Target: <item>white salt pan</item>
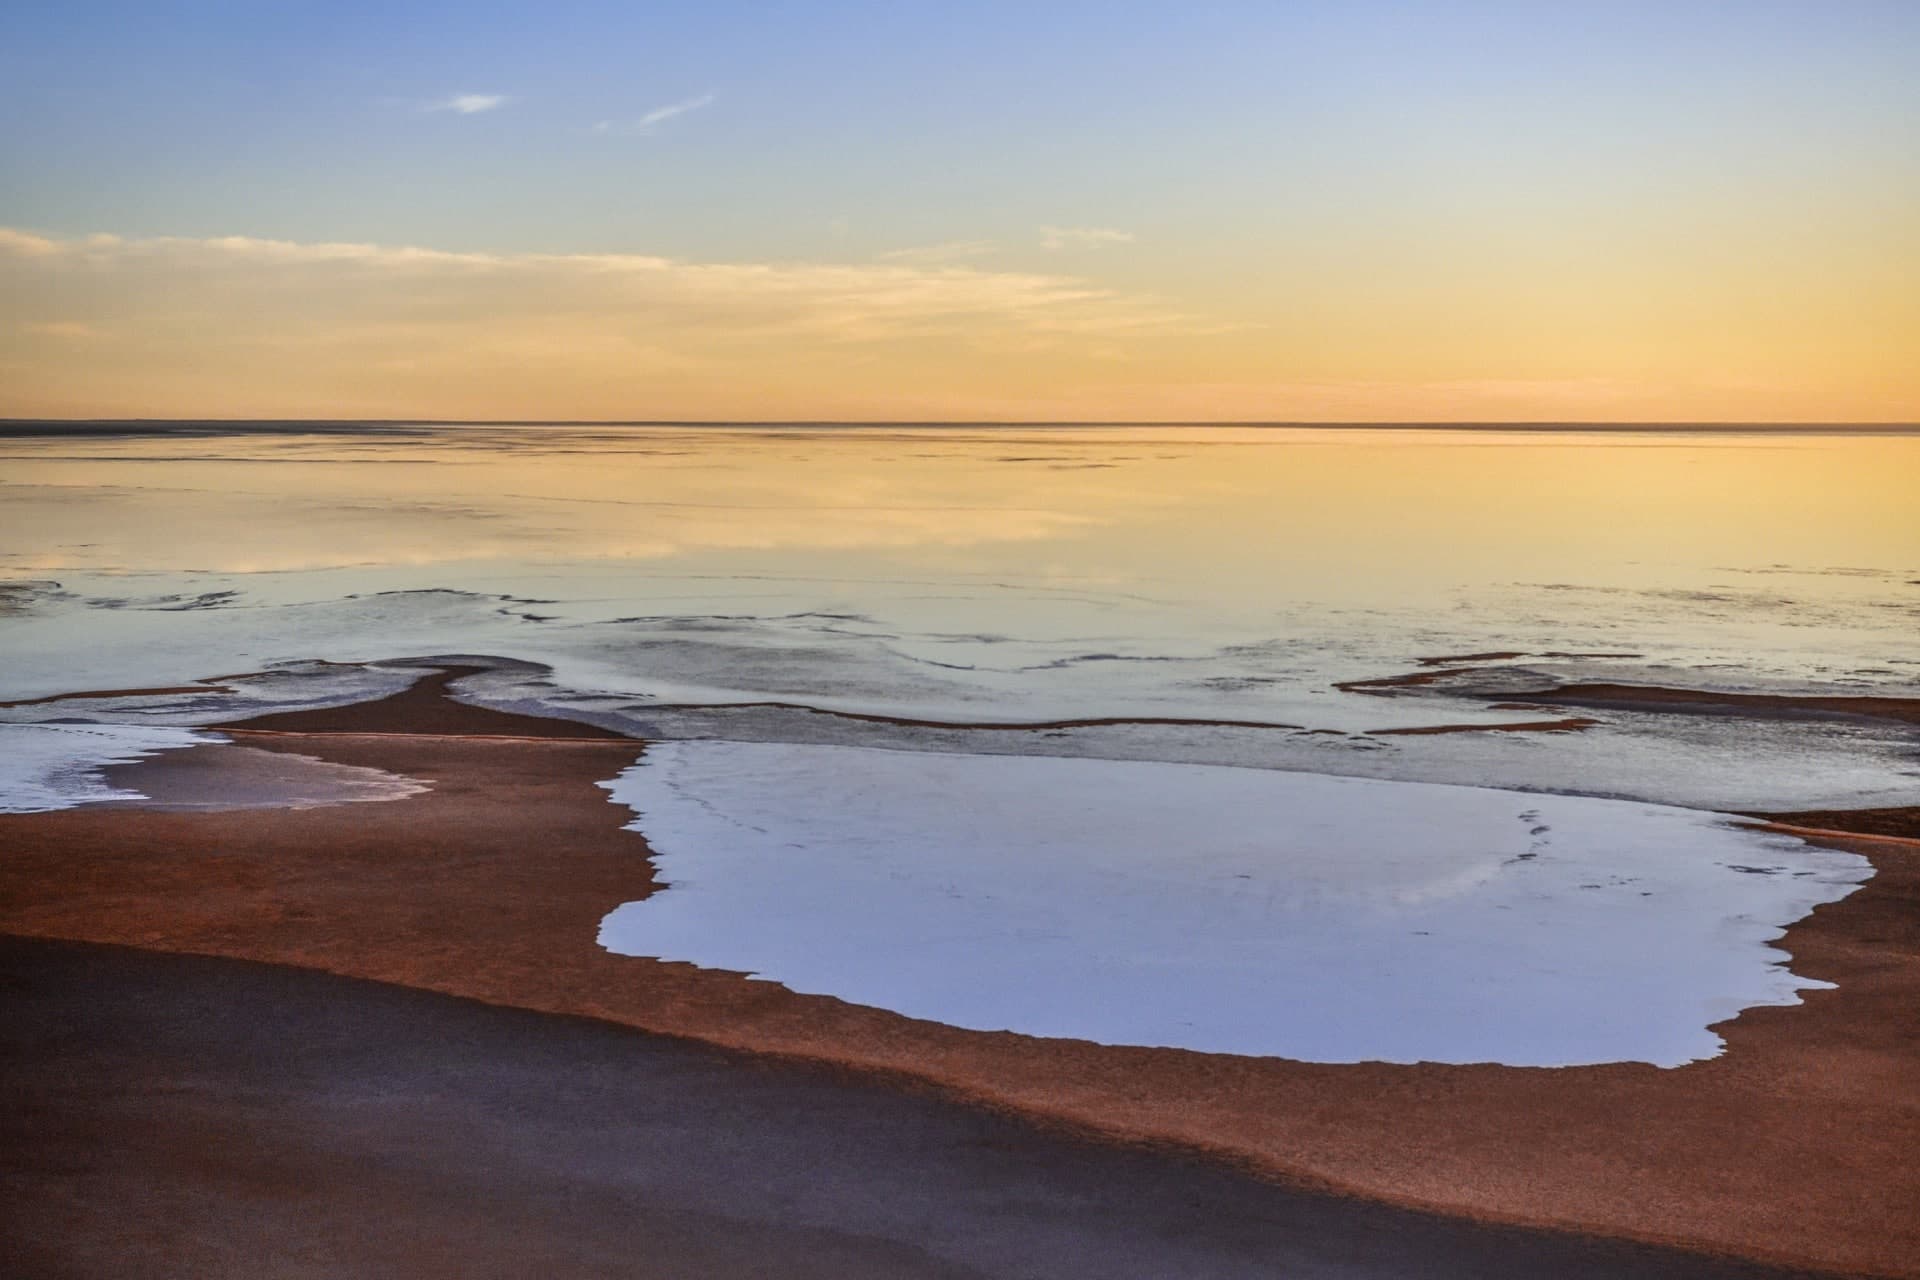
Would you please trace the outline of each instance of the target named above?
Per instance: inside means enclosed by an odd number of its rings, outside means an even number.
[[[69,724],[0,724],[0,812],[38,812],[70,808],[83,803],[141,798],[140,793],[108,787],[98,772],[104,766],[133,762],[161,751],[225,741],[222,737],[180,728],[146,725]]]
[[[1797,1003],[1799,989],[1828,985],[1793,975],[1770,940],[1818,904],[1842,898],[1872,873],[1865,859],[1735,827],[1715,814],[1622,801],[1200,765],[879,751],[865,748],[670,741],[607,786],[653,844],[667,889],[609,914],[599,936],[609,950],[749,973],[792,988],[968,1028],[1316,1061],[1485,1062],[1541,1067],[1635,1060],[1669,1067],[1718,1054],[1723,1042],[1707,1028],[1749,1006]]]

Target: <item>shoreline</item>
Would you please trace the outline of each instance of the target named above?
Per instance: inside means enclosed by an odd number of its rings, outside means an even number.
[[[1877,809],[1756,813],[1748,815],[1762,820],[1771,829],[1806,838],[1846,839],[1850,837],[1869,836],[1883,843],[1920,847],[1920,805]]]
[[[1873,860],[1877,875],[1848,899],[1817,909],[1778,940],[1800,974],[1842,983],[1795,1006],[1753,1008],[1716,1027],[1729,1044],[1722,1057],[1680,1068],[1323,1065],[960,1031],[716,971],[610,955],[593,944],[599,918],[657,888],[646,845],[596,786],[644,751],[646,743],[576,722],[493,711],[452,701],[445,690],[463,668],[449,667],[386,699],[210,726],[262,751],[279,749],[428,780],[433,790],[406,799],[294,812],[65,811],[0,818],[0,841],[20,848],[0,869],[0,930],[302,966],[551,1013],[580,1015],[740,1049],[913,1078],[989,1105],[1052,1118],[1117,1138],[1197,1149],[1290,1182],[1490,1222],[1522,1223],[1782,1263],[1893,1276],[1920,1274],[1920,1177],[1908,1154],[1920,1144],[1912,1087],[1920,1078],[1920,1035],[1901,1014],[1920,1002],[1920,867],[1909,842],[1854,835],[1821,838]]]

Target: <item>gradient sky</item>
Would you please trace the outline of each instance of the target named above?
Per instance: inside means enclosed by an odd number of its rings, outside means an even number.
[[[1103,4],[87,4],[15,0],[0,11],[0,415],[563,417],[1913,421],[1920,418],[1920,3],[1904,0]]]

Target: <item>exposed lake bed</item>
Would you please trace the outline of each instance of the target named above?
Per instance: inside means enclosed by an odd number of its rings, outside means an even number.
[[[1904,466],[1910,437],[1333,438],[1338,432],[1050,431],[1031,452],[981,433],[631,430],[586,482],[563,430],[494,431],[518,476],[449,427],[409,434],[11,440],[7,491],[46,518],[9,530],[0,749],[10,743],[1,821],[7,931],[294,964],[912,1078],[1117,1137],[1161,1139],[1398,1204],[1892,1275],[1910,1258],[1913,1039],[1896,1010],[1915,995],[1912,848],[1897,836],[1916,799],[1914,562],[1899,496],[1855,504],[1787,560],[1758,515],[1690,490],[1651,504],[1637,525],[1553,549],[1557,579],[1501,546],[1552,508],[1604,496],[1565,465],[1622,451],[1679,479],[1707,457],[1761,482],[1796,470]],[[1400,539],[1341,546],[1353,467],[1405,478]],[[105,508],[154,512],[153,538],[90,549],[66,532]],[[275,512],[281,467],[335,477]],[[598,483],[606,499],[567,504],[540,492]],[[1465,487],[1416,487],[1420,466],[1409,449]],[[159,514],[188,501],[207,519],[178,531]]]

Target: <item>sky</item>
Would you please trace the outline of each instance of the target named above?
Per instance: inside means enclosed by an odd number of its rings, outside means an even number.
[[[970,420],[1920,421],[1920,5],[1910,0],[1470,0],[1219,3],[743,3],[11,3],[0,9],[0,416]]]

